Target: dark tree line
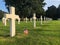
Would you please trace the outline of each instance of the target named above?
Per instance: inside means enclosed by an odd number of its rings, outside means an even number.
[[[53,19],[54,20],[58,20],[56,19],[60,18],[60,4],[57,9],[53,4],[52,6],[48,7],[48,8],[46,12],[46,16]]]
[[[9,11],[9,7],[7,7],[7,6],[14,6],[16,9],[16,14],[18,14],[21,18],[28,17],[29,17],[29,18],[33,16],[33,13],[36,13],[38,18],[40,15],[44,15],[44,8],[43,10],[44,4],[45,6],[44,0],[4,0],[6,4],[5,4],[7,8],[8,8]]]
[[[22,18],[26,17],[31,18],[33,15],[33,13],[36,13],[37,18],[41,18],[40,17],[42,14],[44,16],[45,14],[45,16],[53,19],[54,20],[58,20],[56,19],[60,18],[60,4],[57,9],[54,5],[53,5],[49,7],[48,8],[46,11],[46,13],[43,8],[45,5],[44,0],[4,0],[6,6],[9,12],[9,7],[12,6],[14,6],[16,9],[16,14],[17,14]],[[0,18],[2,18],[2,14],[1,13]]]
[[[0,19],[2,19],[4,15],[5,12],[1,10],[0,11]]]

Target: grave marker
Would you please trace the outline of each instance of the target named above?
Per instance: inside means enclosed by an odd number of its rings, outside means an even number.
[[[44,18],[44,24],[46,20],[46,19],[45,15]]]
[[[11,37],[15,36],[15,20],[19,18],[19,16],[15,15],[15,8],[14,7],[10,7],[10,14],[5,14],[5,18],[8,19],[10,19],[10,35]],[[6,20],[5,19],[5,21],[6,21]]]
[[[2,19],[3,24],[6,26],[6,20],[4,16]]]
[[[30,22],[32,22],[32,18],[30,18]]]
[[[41,26],[42,24],[42,19],[43,21],[42,16],[42,14],[40,18],[41,18]]]
[[[25,20],[26,18],[26,24],[28,20],[26,16]]]
[[[33,16],[34,24],[34,29],[36,26],[36,14],[34,12]]]

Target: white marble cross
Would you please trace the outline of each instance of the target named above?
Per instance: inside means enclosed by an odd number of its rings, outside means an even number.
[[[6,26],[6,20],[4,16],[2,19],[3,24]]]
[[[42,14],[40,18],[41,18],[41,26],[42,24],[42,19],[43,21],[42,16]]]
[[[10,19],[10,35],[11,37],[15,36],[15,20],[19,18],[19,16],[15,15],[15,8],[14,7],[10,7],[10,14],[5,14],[5,18],[8,19]]]
[[[36,26],[36,14],[34,12],[33,16],[34,24],[34,29]]]
[[[20,19],[18,15],[16,15],[16,19],[18,20],[18,24],[20,24]]]
[[[32,22],[32,18],[30,18],[30,22]]]
[[[45,15],[44,18],[44,24],[46,20],[46,19]]]
[[[26,24],[28,20],[26,16],[25,20],[26,18]]]
[[[20,24],[20,18],[18,18],[18,24]]]

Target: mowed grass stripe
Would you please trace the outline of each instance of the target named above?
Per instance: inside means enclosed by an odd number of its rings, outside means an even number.
[[[16,24],[16,36],[12,38],[9,36],[10,31],[9,28],[10,27],[8,22],[7,26],[4,26],[2,22],[0,20],[0,45],[60,45],[60,21],[48,21],[44,23],[43,21],[43,25],[40,24],[40,20],[39,22],[38,20],[36,24],[38,25],[36,26],[40,28],[33,28],[33,22],[29,22],[27,23],[22,21],[22,23],[21,21],[19,25],[17,21]],[[23,32],[25,28],[28,29],[29,33],[28,35],[24,35],[24,33]]]

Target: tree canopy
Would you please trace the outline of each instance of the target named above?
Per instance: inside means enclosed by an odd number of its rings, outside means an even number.
[[[0,19],[2,19],[4,15],[5,11],[4,13],[1,9],[0,12]]]
[[[9,11],[9,7],[7,7],[7,6],[14,6],[16,9],[16,14],[17,14],[21,17],[32,17],[33,12],[34,13],[39,14],[39,15],[44,14],[44,8],[43,10],[44,4],[45,6],[44,0],[5,0],[6,4],[5,4],[7,8],[8,8]]]
[[[60,4],[57,9],[57,13],[56,11],[57,15],[56,15],[59,19],[60,17]]]
[[[58,20],[56,19],[60,18],[60,5],[56,8],[57,7],[53,5],[49,7],[48,8],[46,11],[46,16],[52,18],[54,20]]]

